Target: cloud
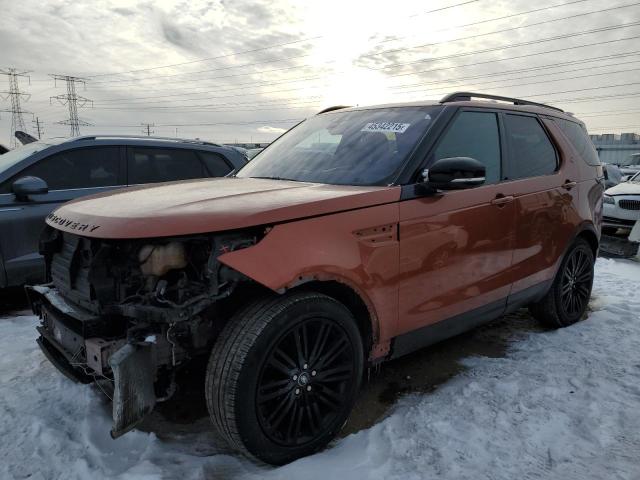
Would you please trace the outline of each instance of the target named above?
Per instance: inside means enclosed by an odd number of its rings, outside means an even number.
[[[279,134],[283,133],[287,130],[286,129],[278,127],[268,126],[262,126],[257,129],[257,131],[261,133],[272,134]]]
[[[637,27],[464,56],[460,54],[632,21],[635,10],[628,8],[484,36],[492,31],[608,8],[608,4],[594,2],[573,4],[494,22],[476,22],[538,8],[526,0],[502,0],[475,3],[431,14],[421,14],[430,8],[425,0],[407,0],[401,8],[365,8],[357,2],[330,0],[323,2],[296,2],[288,0],[74,0],[2,2],[3,25],[0,31],[0,66],[31,71],[31,83],[21,78],[20,87],[32,97],[21,106],[41,118],[47,136],[66,135],[68,127],[55,123],[68,117],[67,106],[49,102],[49,97],[67,92],[61,83],[55,88],[49,72],[90,77],[86,87],[78,86],[78,93],[95,101],[95,108],[79,108],[80,116],[96,126],[81,128],[82,133],[140,134],[139,122],[156,123],[156,134],[197,137],[218,141],[267,141],[314,112],[333,104],[369,104],[435,98],[454,90],[474,90],[546,101],[582,96],[611,95],[640,91],[634,86],[555,95],[543,93],[634,82],[637,76],[636,56],[598,61],[611,54],[632,52],[634,40],[584,48],[580,45],[640,34]],[[558,105],[579,113],[630,108],[625,98]],[[640,124],[640,115],[625,112],[623,116],[584,118],[593,129]],[[502,72],[591,58],[597,61],[556,68],[512,74]],[[8,143],[11,114],[0,115],[0,143]],[[266,47],[307,38],[315,39],[261,50]],[[550,50],[573,46],[582,48],[549,54]],[[0,91],[9,88],[5,77],[0,76]],[[508,60],[504,59],[536,52],[540,55]],[[10,107],[9,102],[0,100],[0,110]],[[25,114],[25,122],[29,128],[31,116]],[[463,41],[460,37],[483,35]],[[453,27],[473,23],[478,24],[463,28]]]

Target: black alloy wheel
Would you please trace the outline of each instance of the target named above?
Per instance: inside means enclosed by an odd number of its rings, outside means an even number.
[[[570,254],[566,261],[560,284],[561,285],[560,292],[561,307],[566,315],[571,318],[582,315],[586,307],[590,297],[593,278],[593,257],[582,249],[574,249]]]
[[[594,276],[595,255],[591,245],[583,238],[578,238],[568,250],[563,259],[549,291],[538,301],[528,306],[533,316],[546,325],[553,328],[565,327],[574,324],[582,318],[587,308],[591,293]]]
[[[345,423],[355,402],[363,375],[364,351],[361,335],[353,315],[343,304],[325,294],[309,291],[303,291],[256,301],[230,319],[213,346],[207,371],[205,392],[210,416],[217,436],[228,447],[271,464],[284,464],[322,449],[333,439]]]
[[[326,433],[342,410],[343,396],[348,391],[357,367],[349,336],[341,326],[330,318],[310,318],[292,328],[277,340],[259,376],[256,403],[258,410],[258,418],[265,433],[273,442],[286,446],[294,446],[304,444]]]

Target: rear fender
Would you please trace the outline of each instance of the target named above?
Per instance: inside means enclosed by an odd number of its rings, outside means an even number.
[[[369,311],[373,341],[372,358],[386,355],[386,346],[397,331],[398,300],[399,248],[397,232],[398,212],[397,203],[378,206],[282,224],[274,226],[257,245],[222,255],[219,261],[279,294],[310,281],[335,281],[346,285],[359,295]]]

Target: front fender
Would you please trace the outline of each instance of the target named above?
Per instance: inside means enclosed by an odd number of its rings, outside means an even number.
[[[282,293],[291,288],[309,281],[324,281],[333,280],[346,284],[359,294],[370,311],[373,332],[378,344],[384,343],[397,334],[398,305],[399,245],[397,234],[398,213],[398,203],[377,206],[275,225],[259,243],[249,248],[234,251],[220,256],[219,261],[276,292]]]

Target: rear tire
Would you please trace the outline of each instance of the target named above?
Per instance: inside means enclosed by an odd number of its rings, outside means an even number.
[[[333,298],[314,292],[303,292],[281,297],[271,297],[256,302],[234,316],[223,330],[212,350],[206,374],[206,397],[209,413],[216,430],[231,448],[272,464],[283,464],[318,451],[331,441],[346,421],[355,401],[362,377],[363,365],[362,341],[355,320],[348,309]]]
[[[591,293],[594,274],[594,255],[590,245],[586,240],[579,238],[572,246],[564,257],[550,290],[541,300],[529,306],[530,313],[542,323],[553,328],[559,328],[571,325],[580,320],[586,310]]]

